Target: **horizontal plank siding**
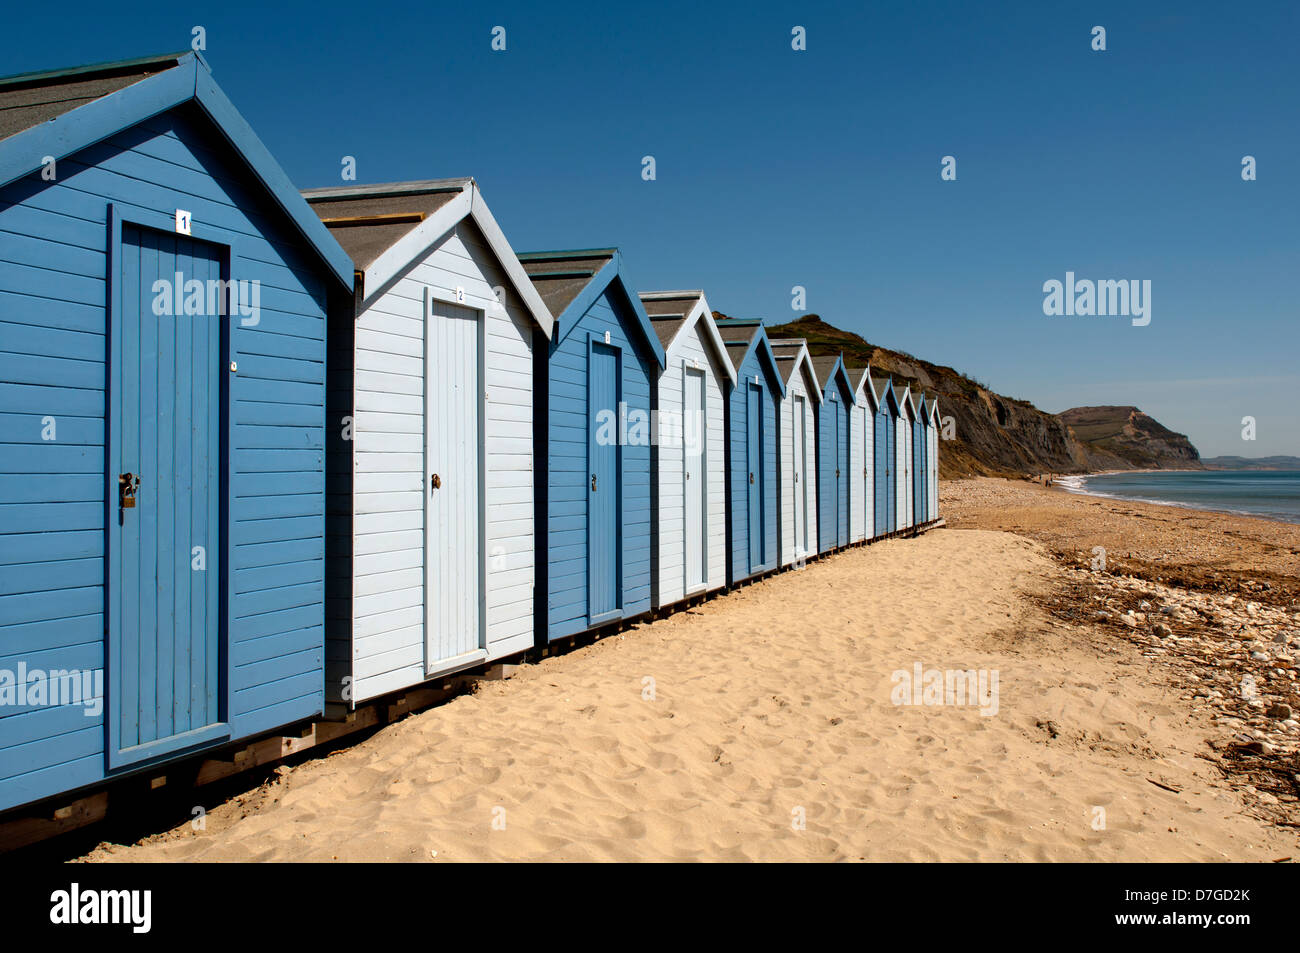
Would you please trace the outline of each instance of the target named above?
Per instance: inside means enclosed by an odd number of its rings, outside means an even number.
[[[224,628],[230,677],[220,710],[233,738],[246,737],[318,714],[323,707],[325,350],[329,279],[323,264],[204,114],[191,104],[168,111],[60,161],[54,183],[32,174],[0,190],[0,506],[0,666],[25,664],[65,670],[89,665],[100,686],[97,705],[0,708],[0,810],[95,783],[106,778],[105,640],[106,512],[116,513],[116,479],[105,473],[108,339],[107,303],[118,278],[110,272],[109,205],[126,221],[170,219],[178,207],[192,212],[195,236],[227,250],[231,279],[257,282],[261,302],[256,323],[227,317],[230,356],[240,368],[228,377],[229,471],[224,519],[225,552],[211,556],[224,573]]]
[[[580,315],[560,317],[556,339],[549,344],[546,359],[535,363],[537,376],[545,378],[546,431],[544,452],[546,489],[543,516],[546,532],[546,567],[537,575],[546,590],[538,599],[538,641],[557,640],[585,631],[592,626],[589,616],[587,514],[589,488],[587,383],[588,353],[593,335],[602,341],[608,331],[610,345],[620,350],[621,398],[630,420],[634,412],[645,415],[647,440],[625,443],[621,448],[620,531],[622,540],[619,594],[622,618],[646,613],[651,607],[651,456],[648,435],[652,376],[658,365],[636,326],[636,316],[619,281],[615,281]]]

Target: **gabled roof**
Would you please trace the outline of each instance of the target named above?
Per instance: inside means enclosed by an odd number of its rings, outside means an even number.
[[[786,391],[785,383],[761,321],[754,319],[725,319],[716,321],[719,333],[727,348],[733,364],[738,372],[751,352],[757,352],[760,363],[765,364],[777,386],[778,395],[784,399]]]
[[[873,386],[873,382],[869,367],[851,368],[847,369],[849,379],[855,394],[862,394],[866,399],[868,405],[873,413],[878,410],[878,401]]]
[[[892,385],[900,411],[907,410],[910,416],[914,419],[916,415],[916,408],[911,395],[910,384],[904,384],[900,390],[899,385]]]
[[[713,349],[732,386],[736,385],[736,370],[729,356],[703,292],[699,290],[640,293],[639,297],[666,355],[672,352],[674,345],[689,328],[702,324],[704,338]]]
[[[206,62],[195,52],[182,53],[0,78],[0,187],[31,173],[42,165],[44,157],[65,158],[156,115],[190,102],[196,104],[229,142],[249,170],[346,289],[352,290],[353,268],[350,259],[302,199],[280,166],[213,80]]]
[[[777,360],[777,364],[787,388],[797,372],[801,370],[805,375],[809,385],[807,389],[817,403],[821,403],[824,396],[810,355],[807,348],[806,339],[800,338],[769,339],[769,343]]]
[[[832,378],[838,376],[847,393],[850,404],[856,404],[856,391],[845,367],[842,355],[812,357],[812,362],[824,390],[829,386]]]
[[[363,303],[372,300],[462,221],[469,218],[482,234],[527,310],[548,338],[552,335],[554,319],[495,221],[473,178],[453,178],[360,186],[311,189],[301,192],[317,215],[352,258],[358,270]]]
[[[895,414],[899,414],[899,406],[897,394],[892,383],[892,378],[881,381],[874,380],[872,382],[876,400],[876,409],[878,413],[881,406],[888,404],[893,410]]]
[[[667,366],[664,349],[639,298],[632,290],[624,275],[622,254],[615,248],[564,251],[528,252],[517,255],[519,262],[558,326],[554,334],[557,340],[563,339],[592,304],[610,287],[616,284],[625,298],[646,346],[661,368]]]

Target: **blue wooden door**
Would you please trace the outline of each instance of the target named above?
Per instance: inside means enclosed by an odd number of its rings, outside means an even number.
[[[823,434],[826,440],[825,453],[825,462],[822,474],[822,484],[823,498],[826,502],[821,518],[824,522],[819,534],[827,543],[828,549],[838,545],[839,508],[840,504],[840,479],[838,439],[842,416],[837,396],[833,393],[823,406],[826,419]]]
[[[588,567],[589,589],[588,607],[589,623],[594,625],[618,616],[621,604],[619,586],[620,572],[621,536],[619,520],[620,469],[617,425],[611,427],[607,421],[618,419],[619,406],[620,352],[614,348],[593,340],[588,387],[590,473],[588,477]]]
[[[221,314],[163,315],[156,283],[175,299],[174,283],[202,282],[205,306],[217,300],[207,294],[208,283],[222,279],[225,250],[190,238],[123,223],[112,329],[109,495],[110,597],[109,601],[109,767],[132,764],[228,735],[223,719],[223,652],[219,605],[223,590],[221,440],[225,420],[223,392],[223,323]]]
[[[764,523],[763,491],[764,487],[763,434],[762,430],[763,414],[762,387],[751,382],[747,386],[747,480],[749,569],[752,573],[763,563]]]
[[[850,436],[849,423],[850,415],[848,405],[837,402],[836,453],[837,501],[837,515],[836,530],[838,546],[847,546],[849,539],[849,526],[848,483],[849,477],[848,454]]]

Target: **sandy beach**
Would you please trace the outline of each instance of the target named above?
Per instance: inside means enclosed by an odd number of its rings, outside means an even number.
[[[1294,690],[1273,632],[1300,627],[1283,589],[1300,566],[1300,529],[1180,510],[1095,500],[1021,483],[989,479],[943,484],[942,506],[953,528],[853,549],[540,663],[386,728],[354,746],[278,771],[272,781],[210,808],[202,832],[185,823],[131,846],[102,844],[86,861],[451,861],[496,860],[1081,861],[1278,860],[1300,855],[1286,791],[1271,792],[1251,758],[1278,762],[1296,732],[1255,706],[1211,697],[1216,677],[1238,678],[1235,644],[1260,643],[1269,654],[1267,664],[1244,656],[1264,677],[1263,706]],[[1229,632],[1202,652],[1195,599],[1209,597],[1174,581],[1202,570],[1242,584],[1270,584],[1254,603],[1261,631]],[[902,690],[916,670],[973,671],[997,692],[970,697]],[[1096,544],[1113,552],[1112,573],[1100,574],[1078,562]],[[1125,600],[1150,603],[1140,622],[1127,623]],[[1129,563],[1152,570],[1151,582],[1114,566]],[[1210,659],[1198,668],[1186,659],[1198,652]]]

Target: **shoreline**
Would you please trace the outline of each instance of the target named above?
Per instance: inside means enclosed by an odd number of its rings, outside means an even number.
[[[1295,526],[1300,525],[1300,516],[1291,519],[1281,516],[1246,510],[1235,510],[1170,500],[1112,494],[1068,482],[1073,480],[1086,481],[1089,477],[1149,473],[1222,473],[1245,472],[1288,472],[1273,470],[1255,470],[1249,471],[1204,469],[1190,470],[1146,469],[1142,470],[1112,470],[1092,472],[1084,474],[1066,474],[1052,477],[1050,483],[1039,483],[1036,478],[1028,481],[1049,490],[1061,490],[1071,495],[1165,507],[1215,514],[1237,518],[1257,519],[1272,523]]]

